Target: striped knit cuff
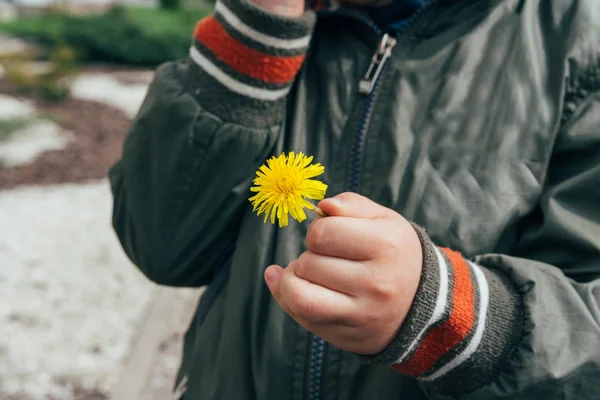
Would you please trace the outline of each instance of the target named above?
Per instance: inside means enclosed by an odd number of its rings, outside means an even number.
[[[514,285],[504,276],[466,260],[458,253],[445,248],[436,247],[421,228],[415,226],[424,251],[423,273],[417,295],[409,313],[397,337],[383,352],[374,356],[360,357],[366,363],[390,365],[399,372],[420,380],[439,393],[453,395],[469,392],[491,381],[498,372],[511,350],[515,348],[522,332],[523,316],[521,299]]]
[[[197,23],[189,58],[190,83],[197,99],[205,109],[224,119],[258,127],[273,125],[282,119],[283,101],[303,63],[315,21],[315,14],[309,11],[299,18],[286,18],[267,13],[247,0],[221,0],[216,3],[214,14]]]

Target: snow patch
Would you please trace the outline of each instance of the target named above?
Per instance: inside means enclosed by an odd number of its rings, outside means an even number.
[[[32,102],[20,100],[12,97],[0,94],[0,120],[18,119],[22,119],[31,117],[35,114],[36,110],[35,106]]]
[[[8,140],[0,143],[0,162],[3,167],[13,167],[32,163],[40,154],[46,151],[64,149],[70,140],[69,136],[63,132],[59,126],[49,121],[43,121],[39,120],[24,128],[13,133]]]
[[[21,39],[0,33],[0,56],[11,55],[23,52],[31,49],[31,45]],[[2,6],[2,0],[0,0],[0,9]],[[5,11],[9,9],[5,9],[4,13],[5,12],[10,13],[10,11]],[[10,5],[7,7],[11,7]]]
[[[32,187],[0,192],[0,396],[20,396],[33,400],[53,398],[71,398],[64,381],[76,381],[88,388],[96,388],[107,394],[117,380],[137,327],[141,322],[155,286],[133,267],[122,251],[110,224],[112,200],[108,181],[80,185],[62,185],[50,187]]]
[[[101,102],[118,108],[122,110],[131,118],[135,117],[146,95],[149,86],[144,84],[125,85],[115,78],[106,74],[91,74],[82,74],[74,81],[71,90],[71,95],[75,98]]]

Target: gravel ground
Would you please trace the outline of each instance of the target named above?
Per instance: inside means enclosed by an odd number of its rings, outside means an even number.
[[[111,198],[107,181],[97,183],[39,188],[24,188],[0,193],[0,350],[0,398],[19,395],[28,400],[55,398],[63,400],[73,398],[78,390],[106,394],[119,377],[122,360],[126,355],[136,328],[143,318],[144,312],[154,288],[126,259],[110,227]]]
[[[158,355],[152,368],[146,385],[140,394],[139,400],[169,400],[173,388],[176,375],[181,359],[181,348],[183,340],[183,332],[176,332],[171,334],[168,338],[161,342]]]
[[[171,288],[169,290],[172,300],[172,310],[168,324],[169,328],[165,330],[165,334],[160,342],[153,362],[148,370],[147,378],[144,386],[139,393],[138,400],[167,400],[172,399],[172,392],[177,372],[180,364],[183,341],[184,336],[195,313],[197,303],[203,292],[203,288],[199,289],[177,289]],[[116,398],[112,400],[120,400]]]

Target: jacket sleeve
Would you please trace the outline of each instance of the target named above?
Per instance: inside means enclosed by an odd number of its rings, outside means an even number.
[[[468,259],[449,249],[436,247],[421,228],[416,227],[424,249],[424,268],[419,290],[407,319],[391,345],[380,354],[362,358],[365,362],[389,365],[401,373],[417,379],[430,399],[439,400],[458,397],[466,400],[525,399],[540,398],[547,400],[597,398],[600,379],[600,92],[589,92],[568,119],[556,140],[545,188],[537,210],[528,221],[511,255],[487,254]]]
[[[210,280],[212,271],[235,241],[243,211],[248,204],[249,190],[256,169],[272,152],[281,127],[285,97],[302,64],[315,20],[314,13],[309,12],[297,19],[276,18],[246,1],[218,1],[214,13],[197,24],[188,60],[169,63],[160,67],[125,141],[122,157],[110,171],[110,179],[114,197],[113,226],[126,253],[147,277],[158,284],[176,286],[201,286]]]

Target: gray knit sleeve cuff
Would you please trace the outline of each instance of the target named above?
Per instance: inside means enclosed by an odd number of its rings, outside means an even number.
[[[357,355],[364,363],[389,365],[400,373],[413,377],[432,387],[438,393],[451,395],[469,392],[491,381],[510,352],[516,345],[522,334],[524,320],[522,301],[514,284],[498,272],[490,270],[467,260],[458,253],[448,249],[436,247],[420,227],[413,225],[420,239],[423,248],[424,264],[419,288],[410,311],[397,336],[383,352],[372,356]]]
[[[225,120],[261,128],[273,125],[281,121],[284,100],[303,64],[316,19],[314,12],[308,11],[298,18],[287,18],[268,13],[247,0],[221,0],[216,3],[214,13],[197,24],[188,60],[189,69],[189,86],[193,95],[205,109]]]

